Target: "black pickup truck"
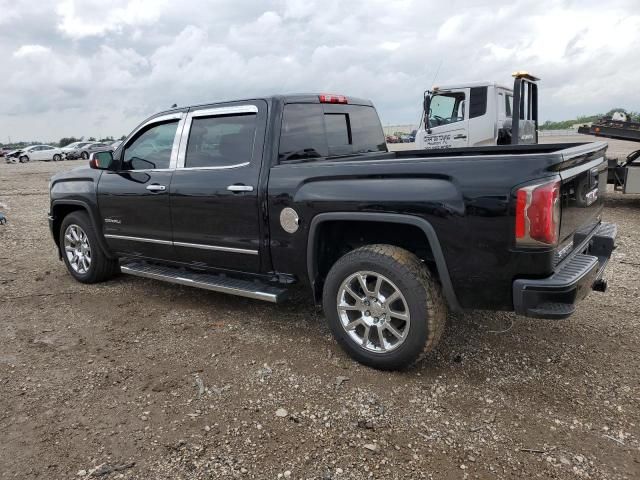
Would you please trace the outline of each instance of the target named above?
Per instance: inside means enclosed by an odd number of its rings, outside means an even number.
[[[281,96],[179,108],[155,115],[141,123],[115,152],[93,153],[88,167],[54,175],[50,185],[50,225],[57,248],[71,275],[85,284],[107,280],[119,272],[274,302],[282,301],[292,283],[308,284],[316,302],[322,304],[329,325],[338,342],[356,359],[375,368],[394,369],[410,364],[435,346],[443,331],[448,310],[481,309],[513,311],[531,317],[558,319],[569,316],[590,290],[605,290],[603,272],[615,244],[616,225],[600,222],[607,180],[606,143],[485,147],[430,151],[388,152],[377,112],[369,101],[337,95]]]

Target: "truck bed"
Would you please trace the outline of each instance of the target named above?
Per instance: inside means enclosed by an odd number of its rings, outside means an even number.
[[[462,293],[458,297],[463,308],[512,308],[510,284],[519,275],[540,279],[550,275],[558,262],[571,252],[574,233],[580,228],[593,230],[600,221],[603,199],[599,197],[587,205],[584,201],[584,185],[592,185],[594,171],[600,186],[606,185],[605,142],[593,142],[449,149],[370,153],[357,156],[339,157],[282,163],[271,168],[268,196],[272,199],[288,198],[302,218],[312,218],[315,214],[331,211],[406,214],[421,217],[432,225],[441,244],[455,290]],[[561,217],[558,247],[514,248],[515,208],[515,192],[521,186],[554,179],[561,182]],[[280,232],[278,217],[281,203],[273,201],[271,220],[272,244],[280,246],[271,250],[275,267],[294,264],[294,273],[300,275],[307,268],[306,259],[292,256],[292,252],[306,249],[304,240],[293,239]]]
[[[578,149],[585,146],[594,147],[599,144],[606,148],[606,142],[567,142],[565,143],[542,144],[530,145],[500,145],[458,148],[419,150],[402,150],[393,152],[397,158],[411,158],[415,157],[426,158],[435,158],[465,156],[513,155],[541,154],[558,153],[569,153],[563,151]]]

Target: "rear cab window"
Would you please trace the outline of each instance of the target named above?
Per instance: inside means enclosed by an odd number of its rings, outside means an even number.
[[[279,162],[320,159],[344,156],[348,157],[365,153],[386,152],[387,148],[379,118],[374,108],[370,106],[349,104],[291,103],[284,106],[279,152]]]

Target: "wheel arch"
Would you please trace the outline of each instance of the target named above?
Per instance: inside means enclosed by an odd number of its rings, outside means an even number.
[[[52,224],[52,233],[60,256],[62,255],[59,238],[61,225],[65,217],[74,212],[79,211],[83,211],[87,213],[98,238],[99,247],[107,257],[112,259],[116,257],[110,251],[102,234],[102,230],[92,210],[86,202],[79,200],[66,199],[54,201],[51,208]]]
[[[318,286],[319,274],[319,247],[320,233],[323,225],[329,222],[368,222],[372,223],[401,225],[418,229],[424,235],[431,253],[442,290],[451,311],[461,311],[451,280],[445,258],[435,230],[429,222],[419,217],[402,214],[367,212],[330,212],[317,215],[311,220],[307,242],[307,269],[309,280],[315,299],[319,298]]]

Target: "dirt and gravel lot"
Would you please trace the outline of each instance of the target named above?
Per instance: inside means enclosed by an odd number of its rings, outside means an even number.
[[[549,478],[640,479],[640,198],[611,193],[604,217],[619,225],[618,248],[608,269],[609,291],[605,294],[591,293],[572,318],[562,321],[531,320],[504,313],[475,312],[450,316],[446,334],[439,348],[414,369],[398,373],[381,373],[353,363],[334,343],[320,313],[301,298],[280,306],[126,276],[92,287],[74,282],[56,256],[47,225],[49,175],[82,162],[0,165],[0,202],[10,222],[0,228],[0,478],[131,478],[150,479],[251,478],[380,479]]]

